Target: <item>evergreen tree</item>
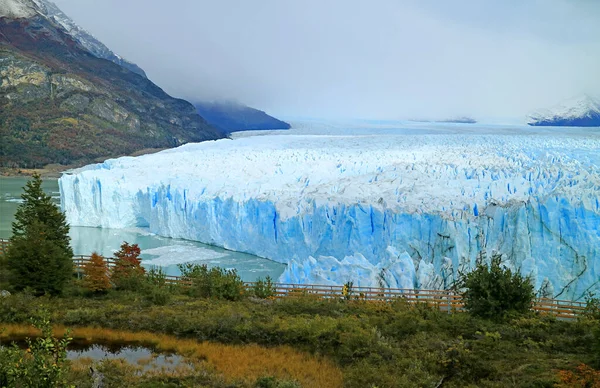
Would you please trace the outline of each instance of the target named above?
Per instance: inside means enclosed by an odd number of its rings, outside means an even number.
[[[12,227],[12,235],[7,255],[8,266],[11,273],[11,283],[15,289],[19,290],[29,287],[37,294],[49,293],[54,294],[59,294],[73,274],[73,253],[69,243],[69,227],[66,221],[66,217],[52,201],[51,197],[42,190],[42,181],[40,176],[35,174],[31,180],[27,182],[21,197],[24,202],[18,207]]]

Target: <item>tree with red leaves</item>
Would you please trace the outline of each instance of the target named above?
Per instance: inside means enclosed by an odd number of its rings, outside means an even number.
[[[124,241],[119,251],[115,252],[116,261],[111,278],[116,288],[130,290],[137,289],[140,284],[143,280],[145,274],[145,270],[141,265],[141,261],[139,258],[141,251],[137,244],[130,244]]]

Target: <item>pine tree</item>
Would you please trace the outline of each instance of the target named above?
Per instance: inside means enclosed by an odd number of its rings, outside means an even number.
[[[83,268],[84,274],[83,285],[88,290],[95,293],[101,293],[107,291],[110,287],[110,282],[107,271],[107,264],[103,257],[95,252],[92,253],[90,261],[86,262]]]
[[[72,250],[69,243],[69,227],[66,221],[66,217],[52,201],[51,197],[42,190],[42,181],[40,176],[35,174],[31,180],[27,182],[21,197],[24,202],[18,207],[12,227],[12,235],[7,255],[8,266],[11,273],[11,284],[15,289],[20,290],[30,287],[36,294],[59,294],[73,274]]]

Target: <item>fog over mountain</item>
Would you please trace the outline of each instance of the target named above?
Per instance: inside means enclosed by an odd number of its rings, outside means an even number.
[[[445,119],[449,117],[469,116],[478,119],[502,119],[523,117],[533,110],[554,105],[565,99],[582,94],[600,94],[600,2],[590,0],[460,1],[412,0],[407,1],[379,0],[368,2],[357,0],[254,1],[234,0],[175,0],[168,2],[153,0],[54,0],[62,10],[114,51],[143,68],[151,79],[171,94],[191,100],[233,99],[276,115],[295,116]]]

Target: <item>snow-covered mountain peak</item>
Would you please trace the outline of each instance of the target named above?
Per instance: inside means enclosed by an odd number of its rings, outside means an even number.
[[[0,17],[15,18],[27,18],[35,16],[37,13],[36,4],[31,0],[0,0]]]
[[[96,57],[109,60],[140,75],[146,77],[145,72],[136,65],[126,60],[112,52],[109,48],[77,24],[57,7],[54,3],[48,0],[0,0],[0,17],[17,18],[30,18],[39,15],[47,19],[54,24],[61,28],[82,46]]]
[[[583,126],[600,126],[600,98],[586,94],[569,99],[551,108],[538,111],[530,115],[528,119],[528,124],[533,125]]]

